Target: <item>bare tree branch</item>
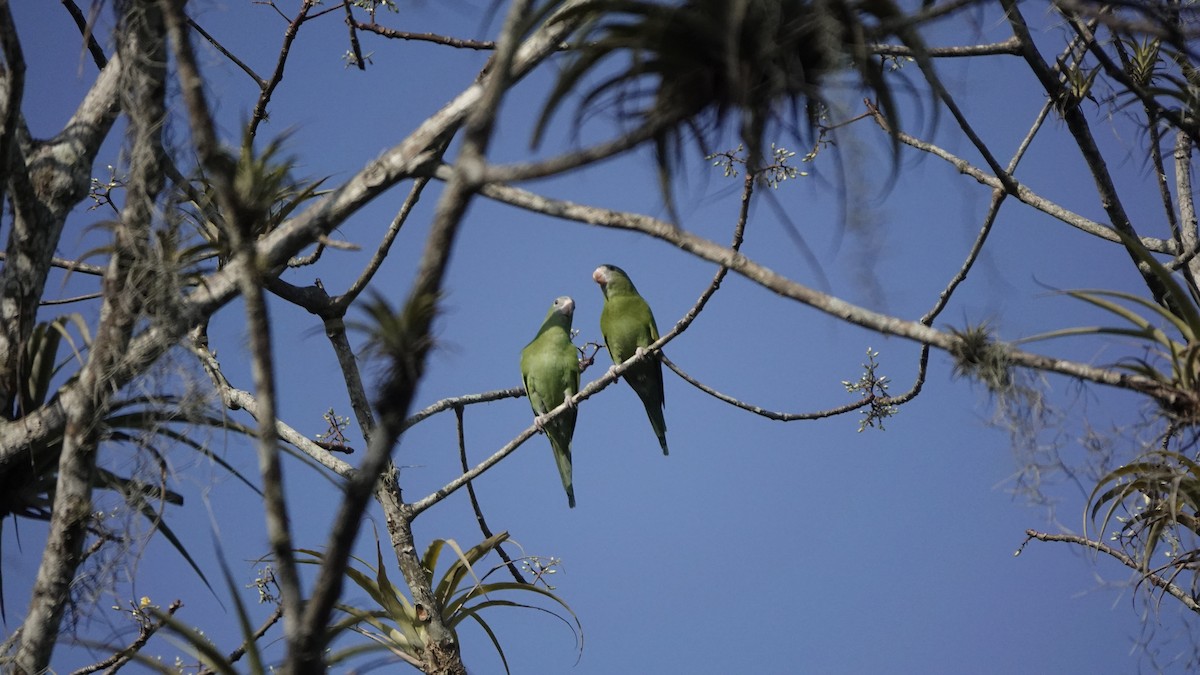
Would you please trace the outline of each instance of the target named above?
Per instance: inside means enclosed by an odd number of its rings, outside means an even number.
[[[15,381],[20,347],[30,335],[53,255],[70,210],[86,196],[90,181],[90,167],[116,117],[118,106],[118,79],[123,66],[116,56],[105,68],[62,131],[49,141],[33,141],[20,121],[3,130],[3,137],[9,139],[9,161],[4,165],[12,209],[12,220],[5,255],[6,263],[0,273],[0,287],[7,289],[0,303],[0,409],[9,420],[14,414]],[[0,477],[4,476],[3,461],[0,457]],[[10,108],[5,115],[15,115]]]
[[[1115,243],[1120,243],[1120,238],[1110,227],[1073,212],[1035,193],[1015,179],[1015,192],[1010,193],[1022,202],[1073,227],[1082,231]],[[895,132],[895,136],[900,142],[944,160],[952,165],[960,172],[974,179],[981,184],[994,189],[1004,189],[1003,183],[994,176],[972,165],[966,160],[952,154],[938,146],[918,139],[903,132]],[[1140,237],[1139,241],[1150,251],[1172,255],[1178,254],[1177,247],[1173,241],[1149,237]],[[886,121],[879,117],[875,117],[878,123],[886,125]]]
[[[416,33],[389,28],[373,22],[367,22],[355,21],[353,26],[359,30],[376,34],[388,38],[415,41],[423,41],[458,48],[486,51],[495,50],[495,41],[484,41],[458,38],[430,33]]]
[[[1069,102],[1061,82],[1039,53],[1022,14],[1013,0],[1000,0],[1013,31],[1021,42],[1023,56],[1051,99],[1064,104],[1058,107],[1074,140],[1084,159],[1095,184],[1099,201],[1109,218],[1113,228],[1131,238],[1138,239],[1138,235],[1124,207],[1103,157],[1094,139],[1087,119],[1080,110],[1077,102]],[[1170,304],[1162,283],[1147,267],[1139,262],[1135,253],[1129,250],[1130,257],[1141,273],[1145,284],[1158,302]]]
[[[291,647],[300,637],[299,619],[303,600],[295,559],[278,445],[274,368],[263,286],[264,269],[256,253],[253,235],[255,205],[244,203],[234,186],[236,168],[219,146],[192,49],[182,4],[179,0],[160,0],[174,49],[175,59],[197,153],[205,169],[225,218],[223,234],[229,238],[239,274],[234,278],[244,301],[250,340],[252,377],[259,407],[257,448],[268,534],[275,566],[285,620],[284,629]]]
[[[83,544],[92,515],[91,491],[96,478],[97,454],[102,420],[113,392],[107,377],[123,359],[141,309],[139,296],[133,291],[139,282],[136,261],[145,250],[157,197],[162,188],[162,127],[165,114],[166,53],[162,17],[151,0],[143,0],[128,8],[121,18],[123,37],[120,46],[124,67],[121,77],[122,105],[131,120],[130,172],[126,204],[115,230],[113,251],[105,278],[105,295],[95,341],[77,378],[84,398],[68,409],[54,495],[48,539],[33,587],[29,609],[21,628],[21,639],[14,661],[15,672],[33,675],[48,668],[76,570],[82,561]]]
[[[107,58],[92,32],[92,25],[73,0],[62,0],[62,3],[75,22],[80,31],[81,36],[85,38],[88,48],[98,69],[103,70],[107,64]]]
[[[192,351],[201,362],[221,397],[226,407],[231,410],[243,409],[258,421],[260,413],[258,402],[251,393],[232,386],[225,377],[216,358],[208,348],[207,339],[199,330],[193,330],[190,345]],[[338,458],[327,450],[280,419],[276,419],[276,432],[280,439],[288,443],[343,478],[348,478],[355,473],[355,469],[348,463]]]
[[[1173,155],[1175,175],[1175,185],[1178,202],[1179,246],[1181,254],[1173,264],[1177,266],[1186,265],[1190,271],[1193,279],[1200,277],[1200,262],[1196,257],[1200,249],[1200,237],[1197,233],[1197,221],[1194,198],[1192,190],[1192,169],[1191,158],[1195,147],[1190,136],[1182,132],[1177,132]]]
[[[698,257],[726,266],[753,282],[784,297],[792,299],[844,321],[881,333],[902,337],[952,352],[959,343],[959,338],[948,332],[939,331],[919,323],[878,313],[815,290],[791,280],[733,250],[688,232],[669,223],[643,215],[620,212],[543,197],[514,187],[493,184],[482,187],[481,194],[495,200],[538,213],[608,228],[639,232],[661,240]],[[1005,358],[1014,366],[1062,374],[1073,378],[1140,392],[1171,405],[1195,406],[1195,394],[1170,387],[1150,378],[1035,354],[1010,347],[1005,349]]]
[[[57,257],[51,257],[49,266],[90,275],[103,276],[105,268],[101,266]],[[0,261],[5,261],[7,258],[7,252],[0,252]]]
[[[138,635],[126,648],[116,650],[111,656],[96,663],[73,671],[70,675],[86,675],[103,670],[109,673],[114,673],[130,661],[134,655],[141,651],[156,632],[164,626],[165,622],[161,620],[151,621],[143,619],[139,627]],[[169,604],[166,611],[167,616],[174,615],[182,606],[182,602],[177,599]]]
[[[303,0],[301,7],[295,18],[287,25],[275,69],[268,80],[260,81],[261,93],[259,98],[255,105],[247,131],[250,137],[255,137],[259,124],[268,116],[267,107],[275,90],[283,78],[288,57],[300,27],[307,19],[309,11],[315,5],[315,0]]]
[[[1061,542],[1073,544],[1089,548],[1107,554],[1131,569],[1140,572],[1141,565],[1123,552],[1098,541],[1091,540],[1078,535],[1058,534],[1045,533],[1030,529],[1025,531],[1028,538],[1048,542]],[[1143,578],[1177,599],[1186,607],[1192,611],[1200,613],[1200,603],[1183,589],[1155,574],[1143,573]],[[1025,547],[1022,543],[1021,551]]]
[[[391,222],[387,231],[377,247],[373,256],[363,270],[347,290],[333,300],[333,305],[341,309],[343,313],[358,297],[370,282],[386,258],[393,242],[419,200],[430,179],[426,178],[417,178],[396,216]]]
[[[663,363],[685,381],[707,394],[721,401],[738,408],[772,420],[785,422],[815,420],[839,415],[858,410],[873,403],[885,405],[890,402],[891,398],[884,398],[866,397],[860,400],[837,407],[819,411],[800,413],[788,413],[773,411],[725,394],[692,377],[663,354],[662,359]]]
[[[189,17],[186,20],[189,27],[201,35],[204,39],[233,64],[247,74],[255,83],[261,89],[265,89],[267,85],[267,81],[262,78],[248,65],[227,49],[201,26]]]
[[[1015,36],[1002,42],[986,44],[939,47],[930,47],[925,50],[925,56],[943,58],[968,57],[998,55],[1020,55],[1020,44]],[[878,44],[872,46],[872,52],[882,56],[901,57],[913,57],[915,53],[911,48],[905,45]]]
[[[463,410],[463,406],[455,406],[453,409],[455,413],[459,454],[462,471],[466,472],[470,470],[466,452],[465,428]],[[472,483],[468,482],[466,486],[470,502],[482,535],[486,541],[495,535],[487,523]],[[516,582],[523,585],[528,583],[514,562],[509,556],[502,546],[498,544],[495,550]]]

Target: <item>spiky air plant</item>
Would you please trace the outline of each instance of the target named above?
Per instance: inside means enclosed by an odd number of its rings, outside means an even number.
[[[109,494],[124,504],[129,513],[140,515],[155,533],[164,537],[207,586],[208,580],[179,535],[164,520],[166,505],[183,505],[183,496],[167,487],[168,451],[172,446],[189,450],[217,465],[257,493],[257,488],[202,440],[198,430],[211,429],[247,434],[253,431],[209,409],[198,400],[176,396],[142,395],[114,398],[103,417],[96,421],[102,459],[92,478],[92,488]],[[59,386],[75,378],[72,368],[82,368],[94,339],[82,315],[72,313],[37,325],[23,346],[18,378],[18,396],[9,415],[18,420],[55,399]],[[0,474],[0,528],[17,527],[20,520],[49,521],[53,514],[63,440],[61,434],[29,448],[29,460],[14,462]],[[110,531],[102,508],[91,514],[90,532],[111,537],[124,535]],[[157,469],[158,480],[129,475],[129,467],[143,462]],[[0,619],[6,615],[3,599],[4,573],[0,568]]]
[[[1097,538],[1115,542],[1139,562],[1142,572],[1160,572],[1152,566],[1154,553],[1163,542],[1171,547],[1170,557],[1172,562],[1163,569],[1175,568],[1175,560],[1194,561],[1200,553],[1196,546],[1196,536],[1200,531],[1200,465],[1182,453],[1154,450],[1108,473],[1100,479],[1089,497],[1090,517],[1085,519],[1085,532],[1090,519]],[[1173,570],[1172,577],[1191,567],[1185,563]],[[1115,521],[1118,527],[1110,531]]]
[[[735,117],[752,166],[761,161],[764,136],[772,122],[802,135],[816,125],[824,105],[826,88],[843,73],[852,73],[890,119],[896,119],[895,101],[878,57],[872,54],[872,45],[890,36],[898,37],[922,60],[925,52],[909,20],[891,0],[858,3],[841,0],[688,0],[675,4],[638,0],[593,0],[563,12],[560,19],[581,21],[574,40],[577,45],[549,97],[535,131],[536,144],[564,99],[590,75],[603,78],[583,93],[574,120],[576,128],[593,111],[611,106],[621,119],[639,124],[656,145],[660,169],[667,168],[689,131],[702,144],[729,119]]]
[[[1165,417],[1179,428],[1200,426],[1200,292],[1190,280],[1184,279],[1182,284],[1168,268],[1154,258],[1138,240],[1117,231],[1122,242],[1137,262],[1149,272],[1144,277],[1154,282],[1150,289],[1156,298],[1151,299],[1127,292],[1101,289],[1066,290],[1066,295],[1100,308],[1123,320],[1125,324],[1112,326],[1088,326],[1064,328],[1024,338],[1015,343],[1026,343],[1054,338],[1081,336],[1113,336],[1141,341],[1147,352],[1145,357],[1123,359],[1114,366],[1161,384],[1161,389],[1153,395]]]
[[[1002,395],[1010,391],[1013,385],[1012,365],[1008,358],[1005,345],[996,341],[992,327],[985,321],[973,326],[968,326],[960,330],[952,328],[948,330],[958,339],[949,352],[954,359],[954,377],[963,377],[981,382],[993,393]]]
[[[240,212],[235,220],[250,228],[244,235],[256,239],[272,231],[304,203],[322,194],[320,187],[325,178],[309,181],[293,178],[295,159],[284,155],[284,147],[289,135],[284,134],[268,143],[262,150],[255,151],[252,137],[246,136],[231,169],[235,202]],[[215,189],[210,179],[202,173],[196,179],[196,186],[181,195],[181,214],[192,224],[208,246],[215,250],[222,265],[232,254],[230,235],[224,230],[229,213],[224,215],[218,210]]]
[[[443,613],[443,621],[453,631],[469,619],[482,629],[496,649],[506,673],[511,672],[499,638],[482,613],[495,607],[534,609],[557,617],[569,626],[582,640],[582,627],[570,607],[548,587],[539,587],[536,582],[488,581],[490,575],[505,568],[503,563],[480,574],[477,564],[509,539],[508,532],[500,532],[464,551],[452,540],[433,539],[420,560],[430,579],[436,579],[433,590]],[[338,608],[346,615],[327,629],[327,636],[330,641],[349,629],[375,643],[329,651],[329,665],[340,664],[360,654],[375,650],[386,650],[402,661],[420,667],[425,657],[424,651],[427,609],[413,602],[389,578],[380,545],[377,539],[375,565],[355,556],[358,564],[347,567],[346,575],[358,588],[367,593],[374,607],[342,604]],[[301,550],[300,563],[319,564],[325,559],[320,551]],[[436,576],[440,555],[449,548],[456,555],[440,577]],[[548,600],[570,615],[570,620],[552,609],[523,601],[534,601],[539,596]]]

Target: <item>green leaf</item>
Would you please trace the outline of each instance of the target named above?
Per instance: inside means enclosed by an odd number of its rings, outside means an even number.
[[[139,509],[143,516],[147,518],[156,531],[160,532],[184,559],[214,596],[216,596],[215,592],[203,571],[192,557],[181,541],[156,511],[147,504],[142,502]]]
[[[473,547],[465,555],[452,539],[445,542],[450,545],[458,556],[458,560],[453,563],[435,589],[435,596],[445,608],[451,597],[468,573],[474,575],[473,565],[480,559],[492,551],[509,537],[506,531],[494,535]]]
[[[1167,296],[1168,304],[1181,313],[1179,317],[1189,328],[1190,341],[1200,334],[1200,313],[1190,295],[1184,291],[1167,268],[1156,260],[1138,239],[1129,236],[1119,231],[1115,231],[1125,246],[1138,261],[1145,264],[1164,287]]]
[[[221,675],[237,675],[237,671],[222,652],[209,640],[196,629],[188,625],[176,618],[156,608],[149,608],[145,610],[162,623],[164,627],[180,637],[186,642],[188,647],[185,651],[190,653],[208,668]]]

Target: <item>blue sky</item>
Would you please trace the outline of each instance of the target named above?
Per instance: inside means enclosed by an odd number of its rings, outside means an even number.
[[[491,617],[515,673],[691,672],[726,673],[1131,672],[1146,664],[1132,647],[1142,631],[1146,597],[1132,594],[1128,570],[1059,544],[1032,543],[1016,558],[1026,528],[1060,529],[1010,490],[1020,463],[984,389],[953,377],[950,358],[934,352],[925,391],[880,430],[857,431],[857,415],[785,425],[730,408],[666,372],[666,413],[672,456],[662,458],[638,400],[622,383],[583,404],[574,440],[577,509],[567,510],[546,439],[537,436],[475,484],[491,528],[509,531],[528,554],[561,559],[554,583],[583,623],[586,646],[577,664],[572,632],[543,613],[500,609]],[[712,265],[639,235],[554,220],[477,199],[468,212],[451,264],[437,350],[417,397],[420,408],[444,397],[519,386],[518,356],[557,295],[575,298],[578,342],[599,341],[600,292],[589,275],[599,263],[619,264],[631,275],[665,331],[689,309],[715,271]],[[873,309],[912,320],[924,313],[959,266],[981,223],[990,193],[942,162],[906,152],[890,190],[890,160],[878,129],[862,121],[841,138],[853,225],[843,221],[832,150],[818,156],[815,172],[771,192],[822,264],[812,269],[765,200],[753,208],[743,253],[773,269]],[[303,27],[260,139],[287,132],[300,174],[342,182],[470,83],[487,54],[361,36],[372,63],[365,73],[345,68],[346,30],[338,12]],[[688,373],[725,392],[775,411],[815,411],[851,401],[840,381],[858,379],[867,348],[874,348],[896,394],[908,389],[916,370],[917,345],[846,325],[731,275],[695,324],[665,350]],[[1140,289],[1125,252],[1012,202],[1002,210],[986,252],[937,324],[941,328],[990,319],[1006,339],[1111,319],[1048,288]],[[177,451],[173,484],[189,501],[166,517],[216,580],[214,537],[219,539],[239,584],[250,582],[267,548],[257,496],[219,470]],[[64,10],[15,3],[28,67],[24,114],[35,136],[58,130],[96,74]],[[274,301],[282,417],[307,435],[322,432],[324,410],[351,413],[334,359],[314,316]],[[1044,99],[1033,78],[1012,56],[938,63],[946,82],[1004,163]],[[151,540],[113,604],[146,595],[161,605],[182,597],[181,617],[230,650],[239,637],[223,588],[220,605],[162,540]],[[650,152],[641,151],[570,176],[524,186],[545,195],[665,217]],[[198,22],[263,75],[272,68],[286,23],[270,8],[244,0],[196,0],[188,8]],[[1029,186],[1072,209],[1103,222],[1105,218],[1062,123],[1052,118],[1016,174]],[[1110,434],[1143,418],[1143,400],[1050,376],[1044,386],[1068,421],[1043,437],[1064,439],[1064,454],[1080,457],[1077,440],[1087,427]],[[683,228],[727,243],[737,214],[739,181],[726,179],[697,155],[687,160],[675,188]],[[361,268],[407,192],[406,184],[376,199],[335,233],[364,250],[326,253],[319,265],[287,272],[288,281],[341,291]],[[416,499],[450,481],[459,471],[452,414],[442,414],[410,430],[394,453],[407,499]],[[1100,138],[1142,233],[1165,237],[1137,131],[1121,120]],[[338,498],[336,487],[310,467],[291,461],[286,467],[296,545],[319,549]],[[490,38],[495,29],[480,22],[482,0],[408,3],[379,21],[408,30]],[[510,161],[529,158],[529,129],[555,71],[550,66],[516,87],[505,102],[492,157]],[[532,422],[527,400],[509,399],[467,409],[466,438],[473,461],[488,456]],[[200,52],[226,142],[234,143],[257,93],[250,80],[209,48]],[[44,530],[26,522],[3,530],[4,594],[10,622],[23,614]],[[372,287],[399,303],[407,290],[440,187],[432,185]],[[451,537],[465,547],[482,540],[464,492],[426,512],[415,525],[419,542]],[[250,389],[241,306],[235,302],[216,316],[209,335],[234,386]],[[1001,40],[1006,26],[989,11],[934,29],[935,45]],[[1038,344],[1034,350],[1107,365],[1137,346],[1080,341]],[[974,160],[950,119],[912,116],[911,128]],[[503,672],[482,632],[463,630],[465,660],[473,673]],[[1085,497],[1070,486],[1049,486],[1061,526],[1080,531]],[[256,471],[252,446],[236,436],[213,434],[211,447],[249,475]],[[73,256],[93,245],[84,229],[101,216],[79,210],[59,254]],[[95,659],[64,644],[55,655],[56,671],[66,672]],[[1171,601],[1148,620],[1166,635],[1184,625]],[[1047,23],[1043,51],[1057,50],[1060,34],[1035,4],[1029,19]],[[561,123],[537,152],[541,157],[572,142]],[[374,559],[370,525],[359,535],[359,554]],[[97,164],[119,164],[118,134]],[[603,353],[583,378],[595,379],[610,365]],[[87,290],[88,279],[71,278],[61,295]],[[1159,639],[1163,655],[1174,655],[1188,643]],[[612,129],[600,118],[584,130],[588,139]],[[173,659],[174,645],[160,640],[148,651]],[[180,118],[169,134],[182,147],[186,129]],[[805,153],[798,140],[783,137],[781,145]]]

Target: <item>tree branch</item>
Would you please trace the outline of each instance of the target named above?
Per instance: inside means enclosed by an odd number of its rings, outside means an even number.
[[[1037,194],[1013,178],[1016,192],[1009,192],[1021,202],[1084,232],[1120,244],[1120,238],[1111,227],[1092,220],[1071,211]],[[935,145],[918,139],[903,132],[891,132],[882,117],[876,116],[877,123],[884,125],[884,129],[895,136],[901,143],[939,158],[954,166],[958,171],[993,189],[1004,189],[1004,185],[995,176],[972,165],[967,161]],[[1172,241],[1149,237],[1140,237],[1139,241],[1150,251],[1172,255],[1178,255],[1178,248]]]
[[[260,77],[249,65],[245,63],[234,54],[228,50],[217,40],[197,23],[189,17],[186,20],[189,27],[198,33],[212,46],[233,64],[247,74],[261,90],[267,88],[267,81]]]
[[[1200,261],[1197,261],[1197,252],[1200,252],[1200,237],[1197,233],[1197,220],[1193,192],[1191,156],[1195,147],[1190,136],[1181,131],[1176,133],[1176,141],[1174,149],[1175,188],[1178,198],[1179,246],[1181,253],[1174,263],[1175,268],[1186,265],[1190,271],[1193,279],[1200,277]]]
[[[161,135],[165,111],[166,53],[162,17],[151,0],[141,0],[130,5],[120,19],[122,64],[126,64],[120,78],[121,101],[130,121],[130,177],[125,207],[115,228],[113,249],[105,279],[105,294],[95,339],[77,378],[82,395],[75,405],[66,407],[66,422],[58,466],[48,538],[32,589],[29,609],[21,628],[21,639],[14,661],[16,672],[31,675],[43,672],[49,665],[77,568],[83,559],[83,545],[93,513],[91,495],[96,476],[98,443],[113,391],[108,376],[127,357],[126,349],[141,311],[141,298],[136,294],[139,257],[144,257],[157,197],[162,189]]]
[[[238,274],[233,278],[244,301],[250,343],[252,376],[258,404],[258,430],[256,446],[263,493],[266,527],[276,570],[284,616],[284,630],[290,648],[298,641],[300,628],[298,624],[303,600],[295,559],[278,445],[274,368],[268,319],[263,287],[264,268],[255,248],[254,229],[255,205],[243,203],[234,184],[236,167],[220,148],[203,90],[203,83],[190,42],[184,11],[180,0],[160,0],[174,48],[176,66],[196,151],[211,183],[224,217],[223,233],[229,238]]]
[[[107,673],[114,673],[130,661],[134,655],[143,649],[153,635],[166,624],[164,620],[150,621],[144,618],[139,626],[139,634],[128,646],[122,649],[118,649],[109,657],[91,665],[73,671],[70,675],[85,675],[107,669]],[[180,600],[176,599],[167,606],[166,615],[173,616],[183,604]]]
[[[1082,113],[1076,101],[1058,106],[1062,116],[1091,174],[1100,203],[1108,216],[1113,228],[1132,239],[1139,237],[1125,210],[1102,154],[1097,146],[1086,117]],[[1063,85],[1039,53],[1015,0],[1000,0],[1013,31],[1021,42],[1023,56],[1051,99],[1057,102],[1065,102]],[[1147,266],[1143,265],[1132,250],[1127,250],[1129,255],[1142,276],[1144,283],[1158,302],[1171,305],[1162,283]]]
[[[19,119],[3,131],[3,136],[13,140],[7,164],[2,164],[8,184],[12,218],[5,255],[6,263],[0,271],[0,286],[6,290],[0,309],[0,403],[1,419],[14,417],[15,380],[21,347],[31,334],[50,265],[68,216],[75,205],[87,195],[92,164],[99,149],[111,129],[118,111],[119,77],[123,66],[118,55],[108,63],[62,131],[49,141],[33,141]],[[0,477],[4,476],[2,451],[0,453]],[[10,108],[5,115],[16,114]]]
[[[464,414],[463,406],[454,406],[456,421],[457,439],[461,468],[464,473],[470,470],[466,452]],[[466,487],[471,505],[484,540],[490,539],[494,534],[488,525],[474,489],[473,483],[467,482]],[[497,544],[495,550],[516,582],[520,584],[528,584],[512,559],[508,555],[501,544]]]
[[[1029,528],[1026,532],[1027,537],[1026,544],[1030,538],[1046,542],[1061,542],[1074,544],[1095,550],[1107,554],[1131,569],[1140,573],[1144,579],[1179,600],[1185,607],[1194,612],[1200,613],[1200,603],[1183,589],[1153,573],[1141,572],[1141,565],[1123,552],[1098,541],[1094,541],[1078,535],[1058,534],[1043,533]],[[1024,543],[1018,553],[1024,549]]]
[[[526,67],[549,53],[551,31],[541,28],[523,44],[519,44],[519,28],[528,0],[513,2],[501,33],[500,44],[486,78],[469,92],[479,90],[474,105],[467,114],[463,145],[451,179],[439,201],[414,282],[403,311],[411,341],[409,353],[395,356],[405,361],[394,364],[392,380],[383,386],[386,404],[379,408],[379,425],[372,435],[358,476],[347,484],[344,498],[333,525],[312,598],[304,610],[305,640],[287,659],[294,672],[317,672],[320,663],[323,631],[342,586],[344,568],[368,498],[373,490],[388,515],[388,529],[399,564],[415,603],[425,608],[427,617],[424,648],[426,673],[465,674],[455,633],[442,622],[441,609],[414,546],[411,525],[414,514],[401,504],[388,454],[402,432],[402,424],[423,371],[430,342],[428,337],[436,304],[459,224],[477,184],[477,177],[483,165],[497,109],[503,95]],[[445,136],[436,133],[423,150],[441,155],[436,143]],[[571,26],[549,22],[558,29],[567,30]]]
[[[62,3],[78,27],[81,36],[85,39],[89,51],[97,68],[102,71],[107,64],[107,57],[97,41],[92,31],[92,25],[73,0],[62,0]],[[98,7],[92,11],[98,11]]]
[[[208,349],[206,337],[202,336],[198,330],[193,330],[190,347],[208,374],[228,410],[244,410],[259,422],[261,413],[258,402],[251,393],[234,387],[226,379],[214,354]],[[335,456],[327,450],[280,419],[276,419],[276,432],[279,438],[288,443],[343,478],[350,478],[355,472],[353,466]]]
[[[920,323],[878,313],[804,286],[757,263],[736,251],[690,233],[669,223],[643,215],[621,212],[544,197],[514,187],[494,184],[482,187],[481,194],[497,201],[542,214],[613,229],[639,232],[668,243],[690,254],[728,267],[753,282],[773,292],[811,307],[841,320],[876,332],[906,338],[953,353],[961,340],[951,333],[937,330]],[[1194,393],[1175,389],[1149,378],[1035,354],[1007,346],[1004,353],[1011,365],[1062,374],[1077,379],[1144,393],[1169,405],[1199,406]]]
[[[268,80],[260,82],[261,93],[255,105],[247,131],[250,137],[255,137],[259,125],[267,116],[267,107],[275,90],[283,78],[285,68],[290,51],[300,27],[305,21],[311,8],[315,4],[315,0],[303,0],[301,7],[295,18],[288,24],[275,68]]]
[[[374,22],[367,22],[355,21],[352,25],[359,30],[376,34],[386,38],[429,42],[457,48],[484,51],[495,50],[495,42],[457,38],[429,33],[417,33],[389,28]]]
[[[924,52],[924,56],[942,58],[971,57],[995,55],[1020,55],[1020,44],[1017,38],[1014,36],[1002,42],[986,44],[939,47],[929,47]],[[917,54],[907,45],[876,44],[871,47],[872,52],[881,56],[900,57],[913,57]]]

